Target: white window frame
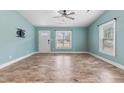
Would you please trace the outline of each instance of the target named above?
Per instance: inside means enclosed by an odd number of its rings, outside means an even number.
[[[111,20],[113,21],[110,21],[99,26],[99,52],[112,56],[115,56],[116,49],[115,51],[116,48],[115,46],[116,44],[116,20]],[[102,49],[103,45],[102,40],[104,36],[102,35],[104,35],[103,32],[103,27],[107,25],[109,25],[110,24],[114,24],[112,25],[113,27],[113,53],[111,53],[107,52]]]
[[[56,49],[72,49],[72,31],[56,31],[55,38],[56,42],[55,40],[55,45]],[[68,48],[63,48],[65,47],[61,48],[57,47],[57,33],[60,32],[69,32],[70,34],[70,41],[71,39],[70,43],[70,47]]]

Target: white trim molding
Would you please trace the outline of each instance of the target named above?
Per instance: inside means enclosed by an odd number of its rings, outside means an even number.
[[[33,52],[29,54],[19,58],[13,60],[6,63],[0,65],[0,69],[1,69],[10,65],[18,62],[23,59],[27,58],[32,55],[36,54],[38,52]]]
[[[48,53],[48,54],[52,53],[50,54],[57,53],[55,54],[59,53],[57,54],[62,53],[60,54],[64,53],[62,54],[66,53],[65,54],[71,53],[75,54],[73,53],[77,54],[75,53],[80,53],[84,54],[84,53],[88,54],[88,52],[82,51],[53,51],[44,53],[38,51],[38,52],[35,53],[47,54]]]
[[[54,51],[50,53],[64,53],[62,54],[67,53],[74,53],[72,54],[77,53],[84,53],[88,54],[88,52],[82,51]]]
[[[87,53],[95,57],[104,61],[117,67],[123,70],[124,70],[124,66],[116,62],[110,60],[102,57],[90,52]]]

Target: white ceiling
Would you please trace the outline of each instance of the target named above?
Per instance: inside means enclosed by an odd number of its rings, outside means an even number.
[[[18,12],[28,20],[35,26],[50,27],[72,27],[70,26],[79,27],[86,27],[88,26],[100,16],[105,11],[99,10],[90,10],[87,14],[86,10],[71,10],[69,11],[74,11],[75,13],[75,15],[72,15],[70,16],[75,18],[75,20],[72,20],[68,19],[61,17],[63,18],[54,18],[54,16],[58,16],[61,14],[58,14],[57,10],[19,10]]]

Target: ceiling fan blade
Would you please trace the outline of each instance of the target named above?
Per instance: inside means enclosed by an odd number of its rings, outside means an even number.
[[[55,16],[52,18],[59,18],[64,16]]]
[[[66,15],[74,15],[75,13],[76,12],[72,12],[70,13]]]
[[[56,12],[60,13],[59,14],[63,15],[63,10],[60,10]]]
[[[75,18],[67,16],[63,16],[72,20],[76,19]]]

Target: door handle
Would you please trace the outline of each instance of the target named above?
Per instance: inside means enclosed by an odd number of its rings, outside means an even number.
[[[48,40],[48,45],[50,42],[50,40]]]

